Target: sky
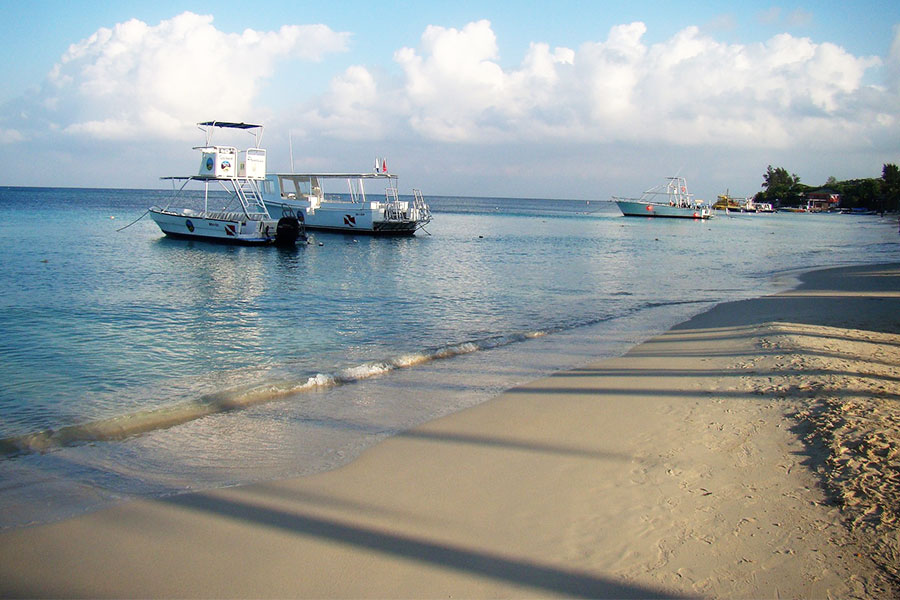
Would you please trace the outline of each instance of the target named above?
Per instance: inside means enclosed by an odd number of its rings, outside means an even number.
[[[388,0],[155,2],[81,0],[0,0],[0,15],[9,26],[0,40],[0,153],[0,186],[165,188],[159,177],[196,173],[203,136],[195,124],[209,119],[263,124],[270,171],[367,171],[380,156],[400,178],[401,194],[418,187],[426,195],[593,199],[636,195],[674,175],[684,176],[695,195],[710,200],[727,191],[740,198],[760,191],[767,166],[783,167],[809,185],[822,185],[830,176],[841,180],[880,176],[885,163],[900,164],[900,3],[893,1],[715,2],[557,0],[553,2]],[[253,139],[237,138],[213,140],[247,147]]]

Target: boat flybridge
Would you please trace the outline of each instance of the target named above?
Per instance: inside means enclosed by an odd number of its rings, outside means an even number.
[[[412,200],[401,200],[397,189],[398,176],[387,171],[386,163],[382,160],[376,160],[375,170],[367,173],[283,173],[269,174],[262,186],[263,198],[267,209],[274,216],[294,213],[303,221],[306,229],[360,233],[385,236],[410,236],[430,222],[433,216],[419,189],[413,189]],[[365,185],[372,187],[380,186],[384,191],[367,194]],[[342,186],[341,181],[347,186],[342,194],[336,191]],[[329,189],[327,196],[325,188],[329,183],[336,189]]]
[[[205,134],[205,145],[193,148],[201,153],[200,171],[195,175],[166,177],[161,179],[172,181],[174,192],[166,207],[153,206],[148,211],[166,236],[253,245],[292,245],[303,235],[301,221],[290,211],[280,211],[278,219],[273,218],[267,210],[259,186],[266,178],[266,150],[259,147],[264,126],[244,123],[209,121],[197,124]],[[238,152],[235,146],[212,144],[213,132],[220,129],[244,131],[253,135],[254,145]],[[200,190],[188,185],[200,183]]]

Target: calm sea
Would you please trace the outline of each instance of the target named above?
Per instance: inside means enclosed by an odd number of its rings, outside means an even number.
[[[625,219],[611,203],[553,200],[430,197],[435,222],[412,239],[385,239],[315,232],[310,243],[293,249],[233,247],[165,238],[148,216],[121,230],[167,193],[141,190],[0,188],[0,332],[0,529],[57,519],[123,500],[314,473],[343,464],[380,439],[436,417],[477,404],[514,385],[598,358],[622,354],[631,346],[719,302],[767,294],[789,285],[791,274],[804,269],[858,263],[900,261],[896,219],[867,216],[774,214],[733,216],[701,221]]]

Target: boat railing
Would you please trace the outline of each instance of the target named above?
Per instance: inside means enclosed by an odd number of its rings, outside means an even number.
[[[268,217],[260,213],[247,213],[231,211],[211,211],[206,213],[205,218],[213,220],[230,221],[259,221],[264,220]]]
[[[384,217],[386,221],[402,221],[407,219],[406,211],[402,208],[404,207],[398,202],[388,202],[385,207]]]

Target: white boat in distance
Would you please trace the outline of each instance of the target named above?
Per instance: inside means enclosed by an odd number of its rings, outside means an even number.
[[[274,219],[265,208],[259,184],[266,179],[266,151],[259,147],[263,129],[261,125],[227,122],[209,121],[197,124],[205,134],[205,145],[193,148],[201,152],[201,161],[198,175],[162,177],[173,182],[174,194],[165,207],[153,206],[148,212],[166,236],[239,244],[254,245],[273,244],[291,246],[302,236],[302,223],[287,210]],[[235,146],[212,145],[212,133],[219,128],[246,131],[254,137],[254,145],[239,152]],[[191,182],[200,184],[201,190],[187,187]]]
[[[410,236],[430,222],[433,216],[419,189],[413,189],[412,201],[400,199],[397,186],[398,176],[388,172],[384,161],[376,161],[375,171],[367,173],[283,173],[269,174],[261,189],[267,210],[274,216],[293,213],[303,221],[306,229],[358,233],[385,236]],[[324,186],[335,181],[345,181],[346,192],[339,195],[333,189],[326,195]],[[365,184],[383,184],[383,192],[366,194]]]
[[[627,198],[613,197],[624,216],[657,217],[707,219],[712,216],[710,207],[694,199],[693,195],[688,192],[685,177],[667,177],[667,183],[659,185],[644,192],[640,198]]]

